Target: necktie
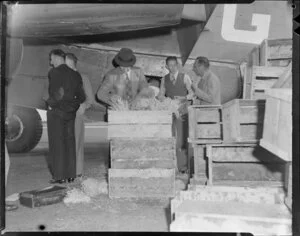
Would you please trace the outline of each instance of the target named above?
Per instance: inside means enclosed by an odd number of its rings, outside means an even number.
[[[131,91],[132,89],[131,82],[129,77],[127,73],[125,74],[126,78],[126,85],[125,89],[126,87],[125,92],[126,100],[130,101],[132,96],[132,91]]]
[[[171,80],[174,85],[176,81],[176,79],[175,75],[171,75]]]

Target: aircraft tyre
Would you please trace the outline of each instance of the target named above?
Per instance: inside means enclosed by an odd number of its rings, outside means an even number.
[[[43,130],[42,121],[40,116],[36,109],[29,108],[23,107],[18,107],[14,106],[8,114],[9,114],[6,120],[5,125],[6,133],[5,138],[8,150],[11,153],[15,153],[28,152],[34,148],[39,142],[41,138]]]

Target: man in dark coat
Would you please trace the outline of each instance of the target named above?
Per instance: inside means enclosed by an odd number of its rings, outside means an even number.
[[[46,102],[48,106],[47,119],[49,146],[49,152],[48,165],[53,178],[50,182],[53,183],[57,183],[72,182],[76,176],[76,155],[74,122],[75,122],[76,113],[81,103],[85,102],[85,94],[83,90],[83,84],[82,79],[79,73],[69,68],[65,63],[65,55],[63,51],[59,49],[55,49],[50,52],[50,63],[53,67],[49,72],[48,76],[49,80],[48,95]]]

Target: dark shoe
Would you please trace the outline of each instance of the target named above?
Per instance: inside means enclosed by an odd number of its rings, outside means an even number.
[[[13,204],[5,204],[5,210],[8,211],[13,211],[18,209],[18,206]]]
[[[49,183],[52,184],[63,184],[67,182],[66,180],[50,180]]]
[[[68,178],[67,182],[68,180],[68,183],[70,183],[74,182],[75,178]]]

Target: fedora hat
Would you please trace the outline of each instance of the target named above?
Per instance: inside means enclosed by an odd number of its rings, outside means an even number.
[[[132,50],[128,48],[122,48],[119,52],[115,57],[114,59],[116,63],[120,66],[125,67],[129,67],[134,65],[136,61],[136,59],[135,55],[134,55]]]

